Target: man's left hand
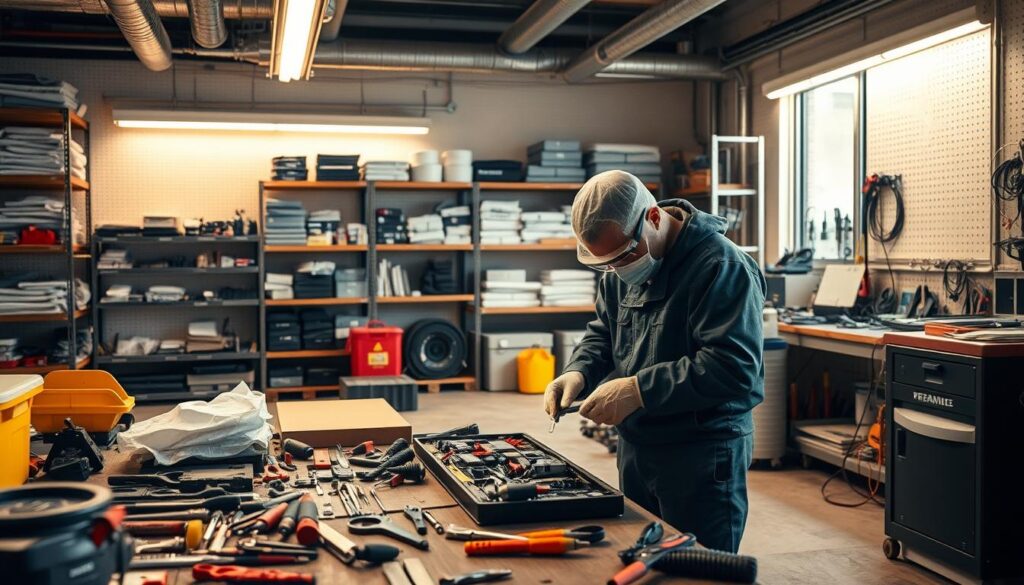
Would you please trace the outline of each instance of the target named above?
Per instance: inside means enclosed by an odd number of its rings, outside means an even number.
[[[637,376],[625,378],[617,378],[600,385],[594,391],[582,404],[580,410],[580,415],[597,423],[617,425],[635,411],[643,406]]]

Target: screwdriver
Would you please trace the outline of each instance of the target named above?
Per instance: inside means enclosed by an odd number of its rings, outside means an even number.
[[[553,433],[557,424],[562,416],[570,414],[579,412],[581,405],[574,405],[557,411],[553,418],[551,425],[549,429],[549,433]]]
[[[251,534],[268,532],[276,527],[284,515],[289,505],[290,504],[282,502],[273,508],[269,509],[258,517],[250,529]]]
[[[299,521],[295,532],[297,541],[306,546],[314,546],[319,540],[320,536],[319,532],[318,513],[317,507],[315,501],[311,495],[307,493],[302,496],[299,501],[298,517]]]
[[[278,524],[277,531],[282,541],[287,539],[295,530],[298,521],[299,507],[300,500],[292,500],[289,504],[283,516]]]
[[[512,554],[547,555],[561,555],[587,545],[585,541],[561,537],[549,537],[520,540],[503,540],[469,541],[464,544],[464,551],[469,556],[486,556]]]

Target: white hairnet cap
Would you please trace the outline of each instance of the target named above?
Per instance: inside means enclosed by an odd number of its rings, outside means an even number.
[[[623,235],[632,236],[641,218],[648,209],[657,205],[657,201],[640,179],[630,173],[614,170],[601,173],[588,180],[575,196],[572,207],[572,228],[579,242],[577,248],[579,261],[586,264],[602,260],[593,256],[582,243],[595,241],[598,234],[607,229],[618,229]],[[613,257],[618,254],[609,254]]]

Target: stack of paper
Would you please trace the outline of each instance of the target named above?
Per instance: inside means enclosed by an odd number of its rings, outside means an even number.
[[[521,237],[524,243],[535,243],[549,239],[570,239],[574,237],[571,225],[567,221],[567,216],[560,211],[544,211],[540,212],[523,212],[521,217],[523,224],[523,228],[521,232]]]
[[[378,296],[412,296],[414,292],[411,288],[408,274],[402,266],[394,263],[386,259],[382,259],[379,264],[378,275]]]
[[[229,342],[228,338],[220,334],[217,326],[217,322],[212,320],[205,321],[197,321],[189,323],[186,341],[186,351],[189,353],[221,351],[228,347]]]
[[[521,216],[522,212],[518,201],[487,200],[482,202],[480,210],[481,232],[481,244],[517,244],[522,242],[519,231],[522,227]]]
[[[410,244],[440,244],[444,242],[445,236],[442,217],[437,214],[429,214],[415,217],[409,217],[406,222]]]
[[[594,303],[596,292],[596,273],[590,270],[561,269],[557,270],[544,270],[541,274],[542,287],[540,291],[541,305],[546,306],[580,306]]]
[[[542,286],[540,282],[526,281],[526,270],[487,270],[482,285],[483,290],[481,294],[482,306],[486,308],[517,307],[539,307],[541,303],[537,295]]]
[[[293,284],[294,279],[292,274],[278,273],[267,273],[265,281],[265,294],[268,299],[294,299],[294,294]]]

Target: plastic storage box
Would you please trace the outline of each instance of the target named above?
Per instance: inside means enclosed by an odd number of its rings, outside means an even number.
[[[341,377],[341,384],[342,394],[345,399],[360,399],[381,398],[385,400],[397,411],[414,411],[418,409],[418,387],[414,380],[408,376],[402,375],[400,376],[357,377]]]
[[[554,330],[554,352],[556,360],[556,368],[555,372],[556,376],[561,374],[571,358],[572,354],[581,341],[586,332],[585,330]]]
[[[57,433],[64,428],[64,419],[70,417],[76,425],[91,433],[107,433],[117,425],[122,415],[130,412],[136,403],[134,397],[130,396],[109,372],[97,370],[65,370],[50,372],[43,381],[44,391],[34,400],[31,421],[36,430],[41,433]]]
[[[490,391],[514,391],[518,389],[518,374],[517,357],[522,350],[536,346],[546,349],[550,351],[553,343],[553,334],[544,332],[522,332],[518,333],[486,333],[482,335],[482,389]]]
[[[353,376],[400,376],[402,371],[402,341],[403,331],[400,327],[388,326],[380,321],[371,321],[364,327],[351,327],[347,344],[351,357],[351,372]]]
[[[37,375],[1,375],[0,380],[0,489],[21,485],[28,479],[30,444],[30,426],[33,401],[43,390],[43,378]]]

